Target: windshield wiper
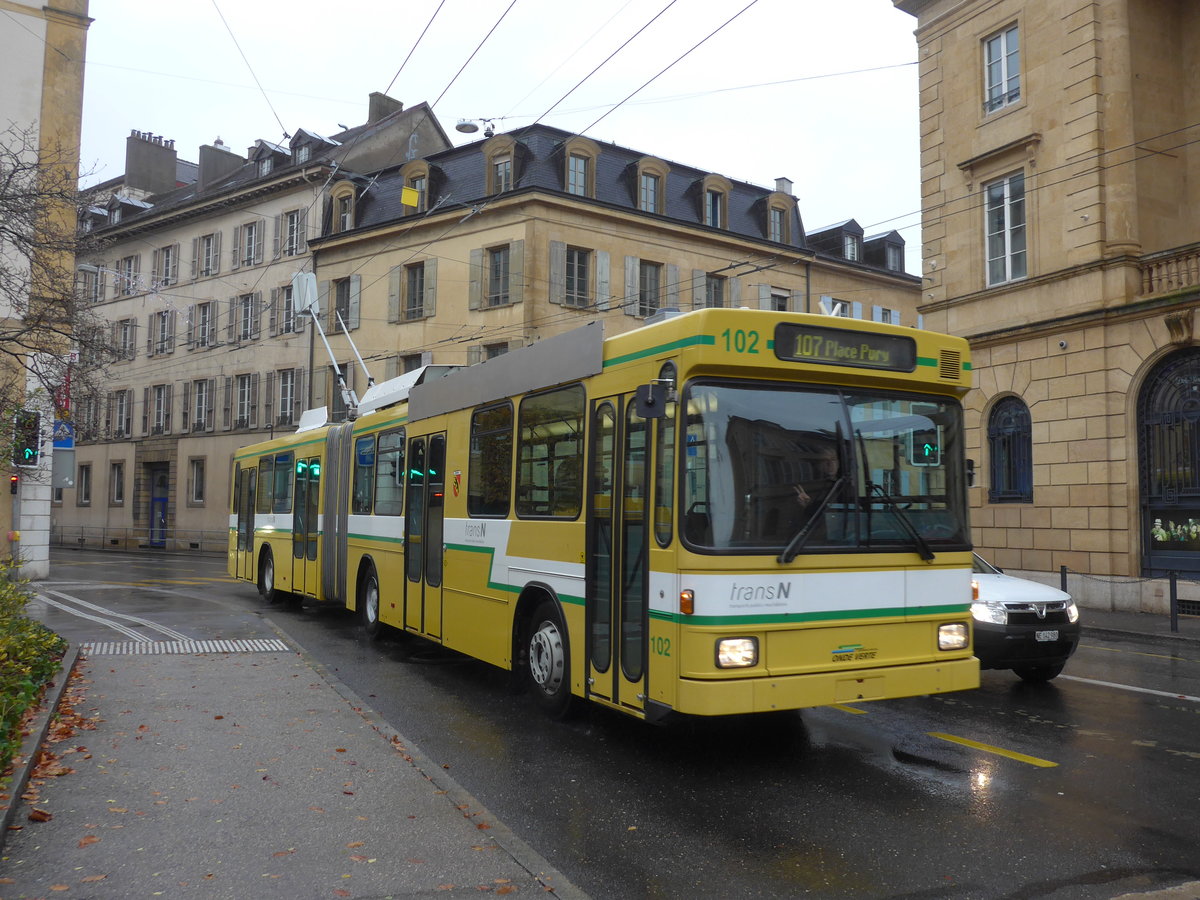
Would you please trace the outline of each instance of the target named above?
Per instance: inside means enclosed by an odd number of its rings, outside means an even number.
[[[810,517],[792,538],[777,558],[777,563],[784,564],[792,562],[801,548],[815,528],[825,509],[844,484],[845,476],[840,474],[832,483],[829,489],[813,511]]]
[[[905,531],[913,541],[922,560],[929,561],[936,557],[928,543],[918,531],[907,514],[894,497],[888,493],[879,485],[868,481],[868,488],[888,504],[888,508],[893,512]]]

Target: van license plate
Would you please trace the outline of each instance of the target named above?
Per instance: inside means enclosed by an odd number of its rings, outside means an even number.
[[[1059,630],[1043,630],[1035,632],[1035,637],[1038,642],[1046,642],[1057,641],[1059,637]]]

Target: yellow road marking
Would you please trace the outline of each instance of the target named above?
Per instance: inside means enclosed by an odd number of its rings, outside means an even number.
[[[1159,659],[1165,659],[1171,661],[1195,662],[1197,660],[1171,655],[1155,654],[1138,651],[1124,650],[1116,648],[1112,648],[1080,643],[1080,648],[1110,652],[1129,655],[1136,655]]]
[[[1017,761],[1044,768],[1057,767],[1058,763],[1023,754],[944,733],[929,732],[928,735],[935,738],[969,747],[978,750],[1003,756]]]
[[[837,709],[850,714],[859,715],[868,714],[867,711],[841,704],[832,704],[831,708]]]

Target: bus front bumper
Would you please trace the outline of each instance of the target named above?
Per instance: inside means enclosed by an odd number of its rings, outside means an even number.
[[[775,677],[733,679],[722,681],[691,679],[680,680],[673,711],[684,714],[710,716],[785,710],[941,693],[979,688],[979,660],[969,657],[932,663]]]

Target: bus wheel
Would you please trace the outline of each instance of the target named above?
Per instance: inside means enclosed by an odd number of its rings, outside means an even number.
[[[542,709],[553,718],[564,718],[570,710],[572,701],[569,679],[569,655],[568,638],[557,606],[552,600],[544,600],[537,608],[530,627],[527,648],[527,664],[535,700]]]
[[[373,566],[367,569],[363,577],[358,600],[364,630],[369,639],[375,639],[379,637],[382,631],[382,624],[380,620],[380,593],[378,577]]]
[[[269,548],[264,551],[260,561],[259,568],[258,589],[264,601],[269,604],[274,604],[281,601],[280,592],[276,590],[275,581],[275,570],[272,553]]]

